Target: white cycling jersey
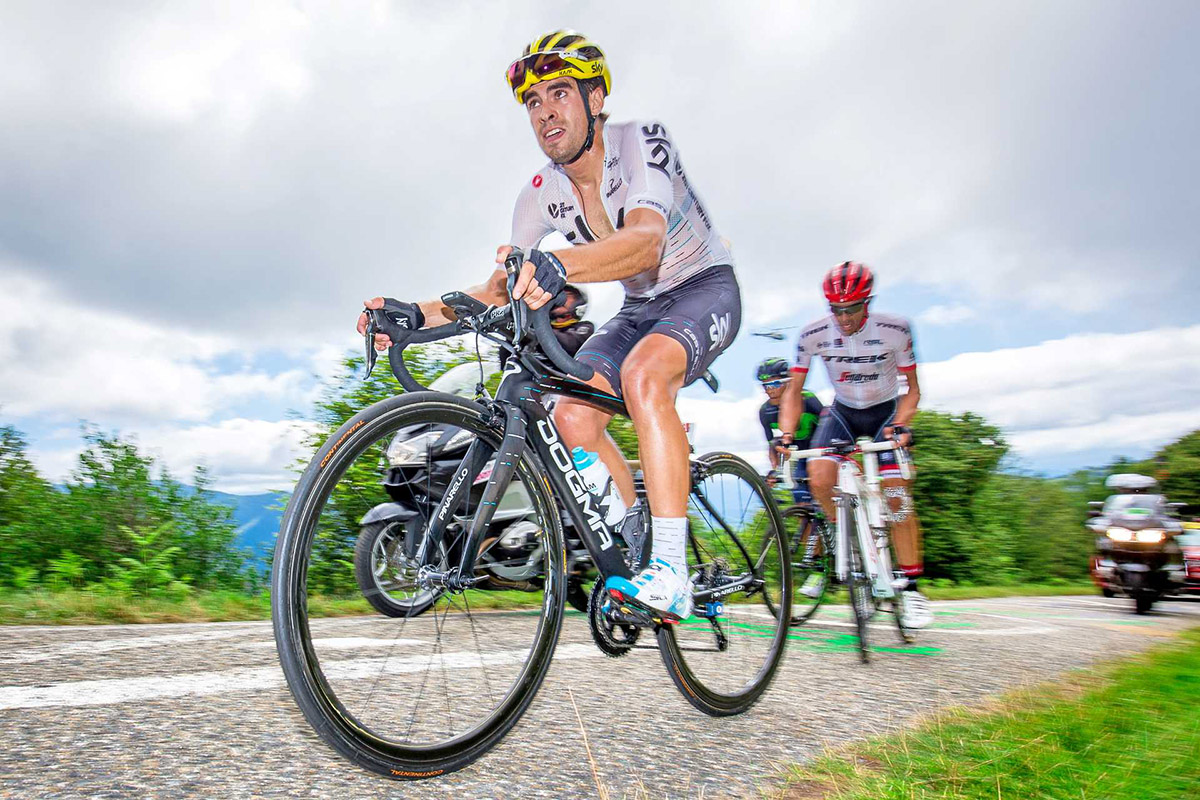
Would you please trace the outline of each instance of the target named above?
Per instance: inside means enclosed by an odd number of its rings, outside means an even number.
[[[614,231],[623,227],[625,215],[636,208],[650,208],[667,219],[667,238],[661,262],[656,267],[622,280],[628,297],[656,297],[715,265],[735,263],[687,178],[666,128],[658,121],[605,123],[602,130],[605,158],[602,183],[604,207]],[[596,241],[571,181],[560,166],[548,162],[521,191],[514,208],[511,244],[526,250],[537,245],[551,231],[558,230],[573,244]]]
[[[807,373],[813,356],[819,356],[825,363],[838,402],[851,408],[863,409],[894,400],[898,394],[897,371],[910,372],[917,368],[910,323],[904,317],[871,311],[862,327],[851,336],[844,336],[832,315],[806,326],[799,337],[796,362],[792,369],[795,373]]]

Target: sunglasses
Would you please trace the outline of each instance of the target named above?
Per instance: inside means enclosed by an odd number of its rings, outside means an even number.
[[[573,66],[554,52],[550,52],[532,55],[514,61],[507,70],[507,79],[511,89],[515,92],[550,74],[566,70],[572,70]],[[533,80],[529,80],[532,74]]]
[[[846,306],[830,306],[831,313],[836,317],[841,316],[852,316],[860,312],[865,307],[865,300]]]
[[[779,388],[787,385],[791,378],[782,378],[774,380],[761,382],[764,389],[770,389]]]

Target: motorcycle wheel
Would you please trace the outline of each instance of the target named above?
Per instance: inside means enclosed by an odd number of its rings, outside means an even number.
[[[1150,612],[1154,603],[1158,598],[1158,593],[1150,590],[1141,590],[1135,594],[1135,612],[1141,616]]]
[[[583,588],[582,582],[575,580],[569,580],[566,596],[567,603],[575,610],[586,615],[589,611],[589,592]]]
[[[354,554],[354,571],[357,585],[369,604],[385,616],[401,618],[418,616],[428,610],[437,598],[437,594],[419,589],[416,584],[416,568],[407,568],[403,551],[404,537],[403,524],[395,521],[381,521],[363,526],[356,542]]]

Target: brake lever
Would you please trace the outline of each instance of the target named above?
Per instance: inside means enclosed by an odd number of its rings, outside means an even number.
[[[377,361],[378,353],[374,346],[374,338],[376,333],[380,330],[376,320],[375,311],[369,309],[366,311],[368,320],[364,335],[366,354],[366,370],[363,378],[364,382],[368,380]]]
[[[528,308],[524,302],[513,300],[513,290],[521,268],[525,259],[523,251],[519,248],[513,247],[505,261],[505,268],[507,275],[506,286],[510,306],[513,312],[514,336],[514,343],[519,343],[523,340],[527,324]]]

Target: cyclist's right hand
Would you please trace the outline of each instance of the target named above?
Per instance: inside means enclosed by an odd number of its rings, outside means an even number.
[[[417,304],[399,301],[392,298],[376,297],[364,302],[365,308],[371,310],[384,310],[379,323],[380,331],[375,334],[375,349],[383,351],[405,338],[407,333],[421,328],[425,321],[423,313]],[[365,310],[358,319],[357,328],[360,335],[366,335],[368,317]]]
[[[524,299],[529,308],[535,310],[551,302],[554,298],[566,285],[566,269],[554,254],[534,249],[526,252],[526,258],[513,289],[513,299]],[[512,249],[511,245],[502,245],[497,250],[496,263],[503,264]]]
[[[774,488],[779,481],[779,477],[776,470],[773,469],[768,471],[764,477],[766,483],[769,488]]]

